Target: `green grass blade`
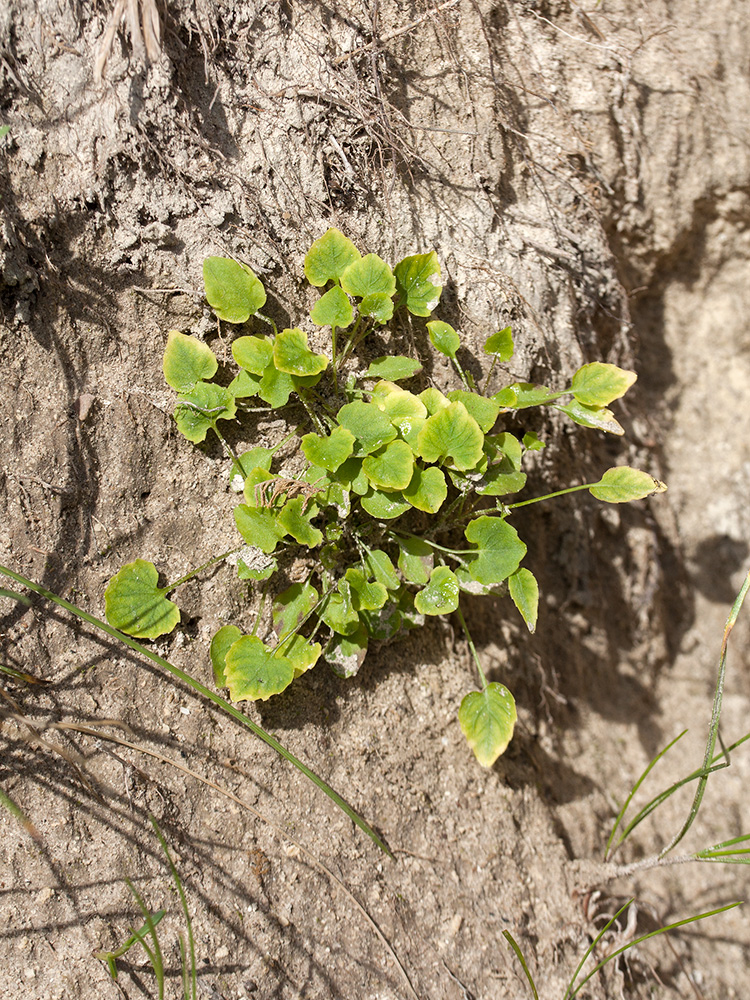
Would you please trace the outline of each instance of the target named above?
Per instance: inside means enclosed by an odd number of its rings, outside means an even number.
[[[13,591],[2,588],[0,588],[0,598],[8,598],[29,606],[31,605],[31,600],[26,596]]]
[[[534,1000],[539,1000],[538,993],[532,976],[519,946],[509,931],[504,930],[503,935],[515,953],[522,967],[531,988]]]
[[[652,759],[633,786],[622,807],[617,817],[606,846],[604,857],[605,861],[609,858],[612,845],[614,839],[618,828],[623,819],[629,805],[639,788],[650,772],[659,761],[686,733],[686,728]],[[630,830],[628,829],[621,837],[618,841],[616,847],[624,840]]]
[[[124,644],[193,689],[250,730],[302,773],[322,791],[389,857],[394,857],[384,842],[367,822],[326,782],[289,751],[274,737],[225,700],[190,675],[156,654],[140,643],[50,591],[1,565],[0,574],[6,575]]]
[[[659,858],[664,857],[683,839],[693,822],[699,810],[707,782],[711,763],[713,759],[721,711],[725,675],[728,640],[750,586],[750,571],[746,577],[731,609],[726,623],[721,647],[719,668],[712,710],[712,714],[703,766],[703,773],[699,780],[694,799],[685,823],[672,840],[660,853]]]
[[[0,806],[2,806],[22,825],[27,833],[35,840],[39,842],[42,840],[41,835],[34,825],[17,805],[12,798],[5,793],[0,787]]]
[[[576,968],[564,995],[563,1000],[571,1000],[581,987],[583,983],[573,991],[574,984],[583,966],[596,947],[599,942],[621,914],[629,907],[634,900],[632,896],[613,916],[603,927],[591,943],[585,952]]]
[[[139,940],[147,954],[152,965],[154,974],[157,979],[159,1000],[164,1000],[164,975],[163,958],[154,921],[150,911],[146,906],[142,897],[129,878],[126,878],[126,882],[144,916],[146,933]],[[146,936],[152,937],[153,949],[146,944]]]
[[[735,848],[734,845],[750,842],[750,834],[746,834],[728,840],[704,849],[693,855],[694,859],[705,861],[721,861],[725,863],[750,864],[750,857],[743,857],[750,854],[750,848]]]
[[[167,843],[154,817],[150,816],[150,821],[167,859],[173,879],[179,895],[185,919],[190,953],[190,982],[192,986],[192,1000],[196,1000],[197,992],[197,977],[194,936],[192,929],[192,923],[185,893],[179,874],[169,851]],[[180,944],[183,963],[183,973],[185,992],[185,1000],[189,1000],[189,995],[187,989],[188,978],[184,952],[185,946],[181,935]]]
[[[575,976],[565,995],[564,1000],[572,1000],[589,980],[608,963],[626,951],[649,939],[674,930],[679,927],[702,920],[717,914],[742,905],[742,901],[737,901],[707,912],[686,918],[645,934],[618,949],[596,965],[594,969],[580,983],[573,992],[569,992],[574,984]]]
[[[116,949],[109,951],[100,951],[94,952],[94,957],[106,963],[113,980],[117,981],[117,976],[116,959],[125,955],[130,948],[137,943],[142,943],[144,938],[150,933],[149,924],[145,924],[137,931],[133,931],[123,944]],[[165,909],[160,909],[151,915],[151,923],[154,927],[159,923],[166,913]]]

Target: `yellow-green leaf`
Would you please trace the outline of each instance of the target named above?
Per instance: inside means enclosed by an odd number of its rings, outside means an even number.
[[[363,470],[369,481],[376,487],[387,490],[402,490],[408,486],[412,478],[414,463],[414,455],[407,442],[396,440],[387,445],[384,449],[369,455],[363,460]]]
[[[598,500],[610,503],[617,503],[628,502],[644,498],[652,494],[663,492],[667,489],[666,485],[644,472],[627,466],[609,468],[604,474],[599,482],[589,488],[589,492]]]
[[[304,265],[304,271],[308,281],[316,287],[322,287],[330,280],[338,281],[346,269],[361,256],[353,243],[338,230],[330,227],[325,234],[313,243],[305,258]]]
[[[470,747],[479,763],[485,767],[491,767],[506,749],[512,737],[517,716],[515,702],[509,690],[501,684],[492,682],[482,691],[473,691],[463,698],[459,711],[459,723]]]
[[[213,636],[210,646],[210,655],[216,687],[221,688],[226,687],[225,665],[226,655],[229,649],[243,634],[237,626],[231,624],[222,627]]]
[[[418,254],[404,258],[394,269],[398,292],[405,302],[407,309],[414,315],[428,317],[438,304],[442,288],[439,260],[435,252],[431,251],[425,254]]]
[[[165,596],[169,588],[158,588],[158,573],[153,564],[140,558],[123,566],[110,581],[105,591],[105,616],[110,625],[131,636],[152,639],[171,632],[179,622],[180,612],[177,606]]]
[[[457,609],[459,604],[459,584],[454,572],[445,566],[439,566],[433,569],[427,586],[415,595],[414,604],[419,613],[432,616],[437,616],[451,613]]]
[[[248,266],[228,258],[212,256],[205,259],[203,265],[203,275],[207,300],[219,319],[235,324],[242,324],[265,304],[266,296],[262,283]]]
[[[526,624],[530,633],[535,632],[538,613],[539,589],[536,579],[532,573],[526,568],[520,568],[508,578],[509,593]]]
[[[276,655],[255,636],[242,636],[228,650],[225,657],[225,677],[232,701],[253,700],[265,700],[282,691],[290,684],[294,677],[294,669],[290,660],[284,656]]]
[[[455,401],[428,418],[418,433],[418,453],[427,463],[449,461],[460,471],[471,469],[482,459],[484,438],[480,427],[461,402]]]
[[[348,294],[363,299],[372,294],[383,294],[390,297],[396,292],[396,280],[388,264],[375,254],[369,254],[350,264],[341,276],[341,286]]]
[[[171,387],[179,392],[190,392],[198,381],[211,379],[218,369],[218,362],[214,354],[208,346],[192,336],[185,335],[176,330],[170,330],[163,360],[163,370],[166,381]]]
[[[306,333],[299,329],[284,329],[275,337],[273,347],[273,358],[276,368],[281,372],[298,376],[314,376],[325,370],[329,364],[329,360],[325,355],[315,354],[308,348],[308,338]]]
[[[583,366],[573,376],[571,390],[578,401],[587,406],[606,406],[616,399],[622,397],[637,379],[637,374],[610,364],[595,362]]]
[[[340,286],[336,285],[324,294],[315,304],[310,314],[312,321],[318,326],[328,326],[343,329],[349,326],[353,319],[353,310],[350,300]]]

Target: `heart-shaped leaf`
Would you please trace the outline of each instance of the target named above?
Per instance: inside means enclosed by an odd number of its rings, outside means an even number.
[[[600,430],[620,436],[624,434],[624,430],[615,417],[611,410],[606,407],[588,406],[575,400],[567,404],[555,404],[554,408],[566,414],[576,423],[582,426]]]
[[[339,411],[337,418],[341,426],[353,434],[359,445],[358,452],[367,454],[376,451],[396,438],[397,432],[388,417],[378,407],[375,403],[367,403],[360,400],[356,400],[343,406]]]
[[[228,389],[215,384],[200,381],[189,393],[181,393],[178,397],[174,412],[174,418],[180,432],[190,441],[198,443],[204,440],[209,429],[215,426],[218,419],[232,419],[236,413],[235,398]]]
[[[572,380],[571,389],[577,401],[587,406],[606,406],[616,399],[622,397],[637,379],[637,374],[610,364],[595,362],[583,366],[574,375]]]
[[[431,342],[436,349],[451,359],[455,359],[458,350],[460,346],[460,340],[459,336],[453,327],[442,321],[432,321],[426,324]]]
[[[304,510],[305,505],[308,501],[303,497],[297,497],[286,502],[278,517],[278,524],[300,544],[314,549],[323,542],[322,532],[311,524],[312,510],[305,515]]]
[[[471,417],[463,403],[456,400],[427,419],[419,432],[418,439],[418,454],[428,463],[450,461],[458,470],[463,471],[474,468],[483,456],[484,436],[477,422]]]
[[[211,379],[218,369],[218,362],[214,354],[208,346],[192,336],[185,335],[176,330],[170,330],[163,360],[163,371],[167,383],[178,392],[190,392],[198,381]]]
[[[265,369],[257,392],[260,397],[275,409],[281,408],[287,404],[290,395],[296,388],[294,377],[287,373],[279,371],[272,361]]]
[[[276,655],[255,636],[242,636],[227,650],[225,658],[225,677],[232,701],[255,700],[265,700],[285,690],[294,678],[294,669],[290,660],[284,656]]]
[[[345,577],[351,588],[352,604],[356,611],[364,610],[369,611],[378,610],[385,605],[388,595],[385,586],[377,581],[373,582],[368,581],[361,569],[353,567],[346,570]]]
[[[509,326],[491,335],[487,340],[484,347],[484,351],[489,354],[495,355],[499,361],[503,363],[509,361],[513,357],[514,349],[514,345],[511,328]]]
[[[491,767],[504,752],[512,738],[517,715],[515,702],[509,690],[501,684],[492,682],[482,691],[473,691],[463,698],[459,711],[459,723],[470,747],[479,763],[485,767]]]
[[[423,469],[415,466],[411,482],[403,491],[404,499],[408,500],[415,508],[428,513],[436,513],[441,507],[447,496],[447,486],[444,474],[441,470],[433,466]]]
[[[627,466],[609,468],[604,474],[599,482],[589,488],[589,492],[598,500],[610,503],[619,503],[628,502],[644,498],[652,494],[663,492],[667,489],[666,485],[644,472]]]
[[[469,523],[465,530],[465,536],[469,542],[477,546],[477,557],[468,562],[467,567],[473,579],[485,585],[499,583],[506,579],[517,569],[526,553],[526,545],[520,539],[515,529],[503,519],[499,517],[482,515]]]
[[[315,354],[308,348],[308,338],[306,333],[299,328],[282,330],[275,338],[273,346],[273,358],[275,366],[279,371],[298,376],[314,376],[325,370],[329,363],[329,359],[324,355]]]
[[[361,301],[359,307],[359,311],[362,316],[371,317],[377,322],[382,325],[386,323],[392,318],[394,310],[394,304],[392,298],[388,293],[382,292],[376,292],[366,295]]]
[[[376,294],[382,294],[388,297],[392,297],[396,290],[396,280],[388,264],[375,254],[368,254],[348,266],[341,276],[341,286],[348,294],[363,299],[368,296]]]
[[[536,579],[532,573],[526,568],[520,568],[508,578],[509,593],[513,601],[523,618],[530,633],[535,633],[538,613],[539,589]]]
[[[410,256],[405,258],[395,266],[394,273],[399,294],[405,301],[407,309],[414,315],[428,317],[438,304],[442,288],[439,260],[435,252],[431,250],[429,253]]]
[[[413,359],[403,356],[385,356],[376,359],[370,364],[364,376],[366,378],[376,378],[395,382],[413,377],[418,372],[422,369],[421,363]]]
[[[350,300],[340,286],[336,285],[324,294],[315,304],[310,314],[312,321],[318,326],[327,326],[345,329],[350,325],[353,319],[353,310]]]
[[[247,371],[257,375],[262,376],[265,370],[271,362],[273,354],[273,343],[266,339],[254,336],[243,336],[234,340],[232,344],[232,355],[239,366]]]
[[[422,614],[433,616],[448,614],[456,610],[459,604],[459,584],[454,572],[445,566],[438,566],[432,572],[427,586],[415,595],[415,607]]]
[[[459,401],[463,403],[469,413],[476,421],[482,431],[487,434],[495,424],[500,409],[497,401],[482,396],[477,393],[463,390],[455,390],[448,393],[447,398],[452,401]]]
[[[353,433],[344,427],[336,427],[327,439],[311,432],[301,438],[301,448],[306,458],[314,465],[331,472],[336,472],[353,452],[355,437]]]
[[[515,470],[509,459],[505,457],[501,462],[489,467],[475,486],[476,492],[482,495],[497,496],[503,496],[520,491],[526,484],[526,474]]]
[[[363,462],[363,471],[373,486],[388,490],[401,490],[407,487],[412,479],[414,464],[414,454],[407,443],[399,439],[390,443],[383,449],[366,457]]]
[[[210,645],[210,655],[216,687],[221,688],[226,687],[225,665],[226,655],[229,649],[243,634],[237,626],[231,624],[222,627],[215,633]]]
[[[228,386],[228,390],[236,400],[249,397],[257,394],[262,380],[260,376],[252,374],[241,368],[237,375]]]
[[[338,281],[347,268],[361,256],[353,243],[338,230],[330,227],[325,234],[313,243],[305,258],[304,265],[304,271],[308,281],[316,287],[322,287],[330,280]]]
[[[432,416],[441,410],[447,408],[451,403],[444,394],[434,387],[430,387],[421,392],[418,397],[424,405],[427,411],[428,415]]]
[[[164,596],[170,588],[158,588],[158,573],[153,564],[140,558],[123,566],[110,581],[105,591],[105,615],[109,624],[127,634],[139,638],[153,639],[172,631],[179,624],[180,612],[177,606]]]
[[[203,265],[203,275],[207,300],[219,319],[235,324],[242,324],[266,303],[266,295],[262,283],[248,266],[228,258],[212,256],[205,259]]]

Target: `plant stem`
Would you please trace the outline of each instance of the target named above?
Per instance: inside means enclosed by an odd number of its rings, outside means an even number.
[[[487,389],[492,375],[498,360],[497,354],[493,358],[493,359],[484,384],[482,391],[482,395],[486,395]]]
[[[337,366],[336,363],[336,332],[337,328],[334,323],[331,328],[332,334],[332,370],[334,385],[334,390],[337,396],[338,394]]]
[[[186,574],[164,588],[161,588],[161,593],[166,594],[172,591],[182,584],[193,578],[203,571],[216,564],[224,560],[233,554],[240,551],[245,546],[239,546],[228,551],[223,554],[212,558],[202,565],[197,568],[190,571]]]
[[[272,327],[274,335],[275,337],[278,333],[278,329],[274,321],[269,317],[257,311],[254,315]]]
[[[219,430],[215,422],[212,426],[218,438],[238,469],[242,468],[238,457],[232,448]]]
[[[482,686],[482,691],[486,690],[488,683],[480,662],[476,648],[474,644],[463,614],[459,606],[456,610],[460,623],[465,633],[470,650],[477,668]]]
[[[585,484],[568,488],[524,501],[516,503],[504,505],[507,510],[516,509],[535,503],[559,496],[583,490],[589,489],[590,487],[599,485],[599,481],[595,483]]]
[[[321,435],[326,436],[327,432],[321,421],[315,412],[310,407],[308,399],[306,398],[307,394],[302,387],[298,387],[297,392],[299,398],[313,426]]]
[[[193,677],[130,637],[43,587],[5,567],[0,564],[0,574],[7,576],[41,596],[63,608],[84,621],[124,644],[197,692],[247,728],[300,771],[322,791],[388,856],[392,857],[390,850],[368,823],[326,782],[289,751],[274,737],[228,702]]]

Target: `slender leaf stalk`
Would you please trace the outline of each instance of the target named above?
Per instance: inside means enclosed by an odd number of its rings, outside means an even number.
[[[192,929],[192,923],[185,893],[179,874],[170,853],[166,840],[153,816],[149,816],[151,823],[167,859],[173,879],[179,895],[185,919],[190,953],[190,977],[192,1000],[196,1000],[197,994],[197,973],[194,936]],[[184,941],[180,935],[180,943],[183,966],[183,973],[185,992],[185,1000],[190,1000],[187,991],[187,979]]]
[[[486,677],[482,668],[480,660],[464,617],[459,606],[456,611],[458,617],[467,639],[468,644],[473,658],[478,671],[483,691],[487,689],[488,683]]]
[[[539,1000],[538,993],[532,976],[519,946],[509,931],[504,930],[503,935],[515,953],[522,967],[531,988],[534,1000]]]
[[[242,550],[243,546],[238,546],[218,556],[213,557],[205,563],[195,569],[190,571],[172,583],[165,587],[160,589],[161,594],[166,594],[174,590],[179,586],[195,577],[205,570]]]

